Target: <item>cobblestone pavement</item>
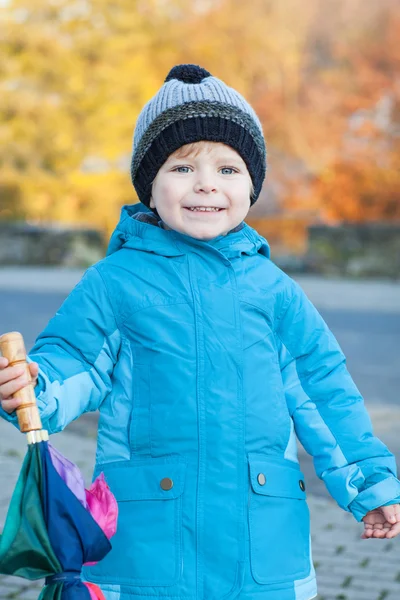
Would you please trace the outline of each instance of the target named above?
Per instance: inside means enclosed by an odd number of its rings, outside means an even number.
[[[400,600],[400,563],[398,559],[400,548],[400,539],[386,540],[361,540],[363,526],[355,520],[353,516],[339,508],[333,500],[327,500],[308,494],[308,501],[311,517],[311,527],[313,546],[313,558],[316,569],[319,594],[317,600]],[[25,437],[12,426],[4,421],[0,420],[0,470],[1,476],[0,503],[0,530],[2,529],[11,497],[26,450]],[[66,431],[52,436],[52,442],[58,449],[79,466],[88,485],[91,479],[92,468],[94,463],[95,445],[94,437],[77,436]],[[0,576],[0,600],[37,600],[43,581],[28,582],[20,578]]]

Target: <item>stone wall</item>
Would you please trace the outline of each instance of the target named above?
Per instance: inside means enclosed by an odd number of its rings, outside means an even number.
[[[329,275],[336,275],[354,277],[382,277],[396,279],[400,279],[400,224],[380,222],[376,223],[350,224],[343,224],[339,226],[313,225],[308,228],[309,237],[308,248],[305,258],[308,271]]]
[[[272,244],[272,258],[277,265],[289,272],[317,273],[325,275],[356,277],[382,277],[400,280],[400,224],[386,223],[371,223],[367,224],[347,224],[338,226],[316,225],[308,226],[308,244],[305,252],[282,251],[278,244]],[[95,229],[75,228],[55,225],[43,226],[36,226],[21,222],[5,222],[0,222],[0,265],[56,265],[68,267],[88,267],[105,256],[107,243],[102,232]],[[257,225],[252,224],[263,235]]]
[[[37,226],[28,224],[24,222],[5,222],[0,222],[0,265],[56,265],[68,267],[88,267],[105,256],[106,248],[106,242],[101,231],[94,229],[75,228],[56,225],[46,226]]]

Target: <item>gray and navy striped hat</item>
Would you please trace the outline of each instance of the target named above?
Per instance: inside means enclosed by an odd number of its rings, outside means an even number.
[[[256,201],[260,193],[266,172],[266,150],[262,126],[254,110],[240,94],[200,66],[189,64],[182,64],[172,68],[160,90],[144,107],[138,117],[135,129],[131,167],[131,179],[141,202],[149,207],[152,183],[159,169],[173,152],[185,144],[205,140],[225,143],[235,149],[241,156],[246,164],[253,182],[254,192],[251,201],[251,206]]]

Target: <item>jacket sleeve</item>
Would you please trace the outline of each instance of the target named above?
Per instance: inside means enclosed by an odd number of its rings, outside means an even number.
[[[297,283],[292,280],[293,293],[284,305],[276,325],[276,332],[282,379],[289,410],[293,420],[296,434],[306,451],[312,456],[316,474],[325,484],[329,492],[341,508],[353,514],[358,522],[368,512],[380,506],[400,502],[400,482],[397,478],[397,470],[395,458],[382,441],[374,436],[371,421],[362,397],[346,367],[346,359],[336,339],[321,316]]]
[[[72,421],[85,412],[96,410],[112,388],[112,375],[114,366],[117,361],[121,338],[106,287],[97,267],[92,265],[87,271],[37,338],[27,358],[28,362],[37,362],[39,366],[38,382],[35,388],[35,393],[43,427],[51,433],[61,431]],[[0,415],[18,427],[16,412],[9,415],[0,408]]]

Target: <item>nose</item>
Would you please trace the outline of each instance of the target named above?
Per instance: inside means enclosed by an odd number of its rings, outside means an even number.
[[[196,183],[194,187],[195,192],[198,193],[202,192],[208,194],[217,192],[217,187],[213,177],[210,173],[200,173]]]

